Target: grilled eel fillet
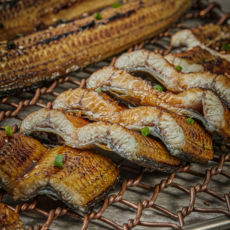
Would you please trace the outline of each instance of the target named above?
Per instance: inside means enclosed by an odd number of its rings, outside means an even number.
[[[197,28],[181,30],[181,31],[175,33],[171,38],[171,44],[173,47],[186,46],[190,48],[191,47],[199,46],[204,49],[205,49],[215,56],[219,56],[220,58],[225,59],[230,62],[230,50],[226,49],[228,50],[223,49],[223,43],[230,43],[230,26],[228,25],[221,26],[217,25],[215,25],[211,23]]]
[[[119,8],[111,8],[101,12],[101,20],[94,19],[89,23],[86,17],[86,24],[80,27],[76,27],[77,22],[67,24],[72,30],[62,34],[52,34],[52,30],[49,32],[53,35],[46,39],[41,40],[36,36],[31,35],[22,39],[31,41],[30,46],[25,48],[20,46],[15,48],[13,53],[6,51],[0,62],[0,96],[12,94],[19,90],[37,87],[38,83],[48,80],[52,80],[68,73],[74,71],[91,63],[101,60],[118,53],[137,43],[158,33],[167,27],[172,23],[177,20],[179,16],[183,14],[190,5],[191,0],[174,0],[170,1],[164,0],[145,0],[131,2],[123,5]]]
[[[182,72],[186,73],[195,72],[210,72],[215,74],[224,75],[230,76],[230,62],[217,56],[212,55],[211,53],[204,49],[198,46],[194,47],[189,49],[189,50],[179,53],[171,53],[163,57],[169,62],[175,66],[181,66],[182,68]]]
[[[0,41],[4,40],[8,40],[14,38],[17,34],[21,34],[33,32],[35,27],[40,28],[46,28],[51,25],[63,18],[67,20],[71,20],[82,17],[83,14],[87,14],[109,6],[117,2],[116,0],[73,0],[69,1],[65,0],[22,0],[4,9],[0,10],[0,21],[3,25],[3,28],[0,29]]]
[[[88,150],[82,150],[74,149],[64,146],[59,146],[52,149],[46,149],[41,143],[34,139],[20,134],[14,134],[12,138],[6,137],[4,132],[0,132],[0,139],[1,143],[0,152],[0,184],[8,193],[13,200],[26,200],[38,194],[48,194],[56,197],[60,199],[73,209],[78,209],[86,213],[109,192],[111,188],[117,185],[119,180],[119,170],[111,160],[105,157]],[[64,160],[61,167],[54,166],[54,161],[57,154],[64,155]]]
[[[162,140],[171,154],[185,161],[193,161],[206,163],[213,158],[212,140],[208,133],[196,122],[192,125],[188,124],[187,118],[174,114],[163,111],[157,107],[143,106],[130,109],[125,109],[121,110],[119,105],[112,100],[105,99],[102,94],[94,91],[90,91],[83,89],[78,89],[74,90],[69,90],[60,94],[53,103],[53,108],[66,112],[72,112],[96,121],[108,121],[115,124],[119,124],[129,129],[140,131],[143,127],[148,126],[152,135]]]
[[[0,203],[0,229],[3,230],[25,230],[24,224],[22,222],[19,218],[19,215],[12,211],[6,204]]]
[[[141,105],[156,106],[160,108],[177,114],[194,118],[201,122],[207,130],[213,132],[213,139],[217,140],[219,135],[224,141],[230,141],[230,112],[226,105],[222,103],[218,96],[212,91],[199,88],[192,88],[179,94],[174,94],[170,92],[159,92],[153,88],[151,84],[137,77],[135,77],[125,71],[116,69],[111,67],[106,67],[91,75],[87,82],[87,89],[92,90],[101,87],[102,91],[114,96],[120,100],[136,105]],[[200,111],[200,114],[194,110]]]
[[[86,125],[81,125],[82,118],[67,114],[57,110],[42,109],[33,113],[32,113],[25,118],[21,124],[20,132],[27,134],[32,134],[40,131],[48,133],[56,134],[61,137],[66,145],[70,147],[82,149],[94,149],[96,146],[116,152],[120,156],[140,165],[148,168],[171,172],[178,170],[180,162],[180,160],[171,155],[164,146],[164,145],[148,137],[143,137],[142,135],[117,124],[112,124],[108,122],[100,122],[90,123]]]
[[[175,93],[179,93],[194,87],[209,88],[216,92],[230,107],[230,80],[227,76],[221,75],[217,75],[210,72],[189,73],[185,73],[177,71],[174,66],[167,61],[162,55],[151,52],[147,50],[138,50],[129,53],[125,53],[118,58],[115,64],[116,68],[125,70],[130,72],[141,71],[149,73],[155,79],[165,86],[169,90]]]

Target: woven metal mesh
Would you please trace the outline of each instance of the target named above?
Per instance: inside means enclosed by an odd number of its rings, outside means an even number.
[[[30,203],[26,203],[13,207],[8,205],[10,209],[17,213],[34,212],[45,217],[47,219],[44,225],[31,226],[27,229],[48,229],[52,222],[57,218],[64,215],[69,215],[83,222],[81,229],[87,229],[89,222],[93,220],[97,220],[103,222],[112,228],[124,230],[132,229],[136,226],[157,227],[168,227],[179,230],[185,224],[184,220],[186,216],[191,215],[195,212],[208,213],[221,213],[230,216],[230,193],[223,196],[216,192],[210,190],[208,186],[211,178],[221,175],[221,177],[226,177],[229,184],[230,174],[223,169],[226,162],[230,162],[230,154],[223,154],[213,159],[218,165],[211,168],[207,166],[203,166],[206,170],[204,174],[197,171],[191,170],[189,164],[177,172],[177,174],[184,173],[189,173],[199,178],[203,178],[203,182],[187,188],[181,184],[174,182],[175,173],[171,174],[165,179],[158,184],[150,186],[141,182],[143,175],[146,170],[142,168],[136,169],[129,166],[122,161],[116,162],[118,166],[123,170],[128,170],[137,173],[136,179],[123,179],[121,186],[115,191],[117,195],[113,194],[105,198],[101,207],[98,211],[93,211],[89,214],[82,215],[72,212],[66,207],[62,208],[60,207],[47,211],[38,208],[41,197],[34,198]],[[85,85],[85,79],[92,73],[96,70],[106,65],[113,65],[116,59],[116,56],[90,66],[71,76],[64,77],[36,90],[22,93],[16,96],[11,96],[0,99],[1,108],[0,117],[1,124],[0,129],[4,129],[4,125],[8,124],[10,118],[15,124],[13,127],[13,132],[18,132],[18,125],[31,110],[37,110],[44,107],[51,108],[52,102],[60,93],[68,88],[83,88]],[[194,1],[193,8],[189,13],[182,17],[180,21],[167,30],[151,40],[146,41],[129,49],[128,51],[135,49],[145,48],[161,54],[167,54],[173,49],[168,45],[172,33],[182,28],[186,28],[186,20],[191,19],[201,18],[204,22],[210,18],[213,8],[220,7],[215,3],[211,3],[203,10],[198,9],[197,1]],[[159,194],[166,189],[170,189],[174,188],[188,194],[189,199],[188,206],[183,207],[179,210],[170,211],[164,207],[156,204]],[[114,221],[103,216],[103,214],[109,206],[116,203],[120,203],[134,210],[136,216],[132,219],[127,219],[123,225],[120,225]],[[201,193],[207,194],[220,201],[226,204],[226,209],[214,208],[200,208],[195,206],[196,196]],[[152,197],[138,202],[134,203],[127,199],[124,199],[124,194],[129,187],[144,189],[152,193]],[[169,217],[169,222],[156,222],[153,217],[151,222],[141,221],[143,210],[148,208],[152,208],[158,211]],[[225,14],[217,23],[220,24],[224,23],[230,16],[229,14]],[[0,190],[0,203],[5,195],[3,190]],[[170,223],[170,218],[174,221]],[[79,77],[84,79],[79,80]]]

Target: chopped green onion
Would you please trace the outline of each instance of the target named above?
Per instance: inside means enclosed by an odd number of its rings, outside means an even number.
[[[201,62],[205,62],[205,59],[202,59]]]
[[[94,17],[95,15],[95,19],[100,20],[102,19],[102,17],[100,13],[98,12],[96,13],[95,13]]]
[[[111,6],[114,8],[119,8],[121,5],[121,3],[119,2],[116,3]]]
[[[194,122],[195,121],[191,118],[188,118],[187,120],[187,124],[188,123],[192,125]]]
[[[14,42],[9,42],[11,43],[7,43],[7,48],[10,49],[14,49],[16,46]]]
[[[182,69],[182,67],[180,66],[176,66],[175,69],[180,72]]]
[[[99,88],[95,89],[96,92],[101,93],[102,91],[100,86]]]
[[[4,24],[0,22],[0,28],[1,28],[5,27],[2,25]]]
[[[60,154],[57,154],[54,161],[54,166],[61,167],[62,167],[62,163],[63,163],[64,156]]]
[[[25,35],[22,34],[17,34],[17,37],[21,37]]]
[[[61,20],[60,18],[60,23],[66,23],[67,21],[67,19],[63,18]]]
[[[141,129],[141,133],[144,137],[145,136],[149,135],[149,131],[150,133],[149,128],[148,126],[145,127]]]
[[[6,134],[8,137],[12,137],[13,135],[12,128],[9,126],[5,126],[5,130]]]
[[[160,85],[156,85],[155,84],[154,89],[160,92],[164,91],[163,90],[163,89]]]
[[[230,51],[230,44],[226,43],[222,43],[222,49],[226,51]]]

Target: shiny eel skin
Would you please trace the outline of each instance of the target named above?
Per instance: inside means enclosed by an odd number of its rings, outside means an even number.
[[[21,0],[21,1],[14,3],[9,4],[9,6],[5,8],[0,10],[0,22],[4,25],[0,29],[0,41],[9,40],[21,35],[27,34],[32,32],[36,29],[43,29],[60,21],[61,20],[67,21],[71,20],[76,19],[93,12],[112,5],[118,1],[114,0],[70,0],[72,1],[64,0]]]
[[[98,122],[90,123],[83,119],[70,114],[64,113],[58,110],[42,109],[28,115],[22,122],[20,128],[20,132],[29,135],[35,135],[40,132],[45,133],[50,140],[50,133],[54,140],[54,135],[58,136],[57,143],[63,143],[69,147],[81,149],[96,149],[101,148],[105,150],[112,151],[124,158],[132,162],[150,169],[153,170],[158,170],[168,172],[175,172],[181,167],[179,159],[171,155],[162,143],[159,142],[148,137],[144,137],[139,133],[119,125],[108,122]],[[42,138],[42,135],[37,135],[36,138]]]
[[[142,106],[129,109],[122,107],[111,98],[105,98],[104,94],[93,91],[89,91],[85,89],[79,89],[71,90],[71,89],[60,94],[53,103],[53,108],[68,113],[73,113],[79,116],[87,118],[94,121],[108,121],[115,124],[119,124],[129,129],[141,132],[142,128],[148,126],[151,136],[158,138],[163,142],[171,154],[185,161],[206,163],[213,158],[212,140],[210,135],[206,132],[204,128],[195,121],[192,125],[187,123],[187,118],[168,112],[162,110],[156,107],[146,106]]]
[[[40,37],[32,35],[22,39],[27,39],[32,43],[18,46],[15,42],[16,47],[9,51],[4,49],[1,53],[0,70],[0,96],[13,94],[21,90],[27,90],[36,87],[42,82],[52,80],[74,71],[91,63],[101,60],[118,53],[137,43],[142,41],[155,35],[169,26],[174,22],[187,10],[190,5],[191,1],[185,0],[145,0],[141,1],[136,1],[121,5],[118,9],[110,8],[101,12],[101,21],[94,18],[88,24],[89,18],[84,18],[87,22],[84,26],[78,27],[76,21],[65,24],[71,31],[55,35],[50,31],[53,36],[40,40]]]
[[[61,200],[74,210],[79,210],[83,212],[88,212],[106,196],[110,190],[118,185],[120,179],[119,170],[115,164],[111,160],[106,157],[88,150],[81,150],[63,146],[58,146],[54,148],[47,149],[38,141],[32,138],[19,133],[15,134],[11,137],[6,136],[5,132],[1,131],[0,134],[0,185],[8,194],[14,200],[27,200],[37,195],[45,194]],[[61,167],[54,166],[55,157],[58,155],[63,155],[63,162]]]
[[[168,91],[166,92],[160,92],[154,89],[154,87],[148,82],[138,77],[134,77],[128,72],[111,67],[105,67],[92,74],[87,80],[87,90],[94,90],[100,87],[102,91],[114,97],[119,100],[130,103],[133,105],[155,106],[167,111],[175,113],[182,116],[191,117],[202,123],[206,130],[210,131],[213,136],[213,140],[224,142],[230,142],[230,110],[213,91],[200,88],[191,88],[181,93],[177,94]]]

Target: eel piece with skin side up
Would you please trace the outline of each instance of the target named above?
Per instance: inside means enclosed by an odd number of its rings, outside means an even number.
[[[213,133],[213,137],[216,139],[220,137],[222,141],[230,141],[230,122],[228,118],[230,114],[230,112],[226,105],[224,105],[216,94],[210,90],[207,90],[199,88],[192,88],[179,94],[174,94],[170,92],[159,92],[153,88],[151,84],[141,78],[135,77],[123,70],[118,70],[112,67],[105,67],[91,75],[87,82],[87,89],[92,90],[101,87],[101,90],[111,95],[119,100],[127,102],[135,105],[156,106],[164,110],[172,112],[180,115],[194,118],[199,121],[204,125],[205,129]],[[208,116],[205,111],[209,111],[214,116]],[[217,107],[223,112],[219,114],[215,107]],[[223,122],[218,122],[220,118]]]
[[[118,1],[114,0],[70,0],[72,1],[66,0],[22,0],[18,2],[5,8],[0,10],[0,21],[3,26],[0,30],[0,41],[12,39],[19,35],[27,34],[33,32],[35,28],[46,28],[62,20],[67,20],[67,21],[79,18],[84,14],[88,14],[101,9],[112,5]]]
[[[93,149],[97,146],[110,151],[113,151],[122,157],[134,163],[151,169],[155,169],[168,172],[174,172],[180,168],[180,160],[171,155],[162,143],[159,142],[148,137],[145,137],[136,132],[119,125],[106,122],[96,122],[81,126],[79,125],[83,119],[72,115],[69,115],[57,110],[42,109],[30,114],[25,118],[21,124],[20,131],[25,134],[30,135],[36,132],[43,132],[55,134],[61,137],[65,144],[70,147],[82,149]]]
[[[162,84],[169,90],[175,93],[179,93],[191,88],[198,87],[207,89],[211,89],[217,93],[226,103],[230,108],[230,77],[223,75],[219,75],[209,72],[184,73],[177,70],[174,65],[170,64],[162,55],[151,52],[147,50],[138,50],[129,53],[125,53],[116,60],[115,67],[121,69],[131,72],[140,71],[149,73],[151,76]]]
[[[210,72],[215,74],[224,75],[230,76],[230,62],[229,62],[225,59],[213,55],[206,50],[201,48],[202,47],[197,46],[197,47],[192,48],[180,53],[171,53],[163,57],[166,59],[172,64],[175,66],[181,66],[182,68],[182,72],[186,73],[195,72]]]
[[[126,128],[140,132],[144,127],[149,126],[150,134],[160,139],[165,145],[171,154],[185,161],[206,163],[213,158],[212,140],[210,135],[206,132],[204,128],[195,121],[192,125],[187,123],[187,118],[178,115],[163,111],[156,107],[146,106],[142,106],[130,109],[126,109],[120,110],[120,106],[111,99],[109,100],[102,97],[103,94],[93,91],[84,90],[83,96],[81,89],[76,89],[74,90],[69,90],[60,94],[53,103],[53,108],[66,112],[71,112],[94,121],[108,121],[115,124],[119,124],[126,127]]]
[[[47,34],[43,37],[39,31],[40,36],[32,34],[20,39],[19,45],[15,40],[15,47],[11,50],[7,47],[1,51],[0,72],[0,96],[4,96],[16,93],[20,91],[38,87],[38,85],[45,81],[50,81],[86,66],[91,63],[99,61],[123,51],[129,47],[155,35],[171,25],[174,22],[187,10],[190,5],[191,1],[185,0],[145,0],[131,2],[122,5],[118,8],[109,8],[101,12],[102,20],[97,20],[91,16],[81,19],[81,23],[74,21],[65,25],[67,28],[65,32],[61,32],[54,27],[55,33],[52,33],[53,29],[43,32]],[[26,45],[21,45],[24,40]]]
[[[111,160],[103,156],[88,150],[81,150],[63,146],[58,146],[54,148],[47,149],[38,141],[32,138],[19,133],[15,134],[11,137],[7,137],[4,132],[0,132],[0,150],[1,154],[0,159],[0,186],[6,190],[10,197],[14,200],[27,200],[34,196],[43,194],[58,198],[72,208],[84,212],[88,212],[104,198],[109,191],[119,183],[119,170]],[[60,167],[54,166],[54,162],[57,155],[63,155],[63,162]]]
[[[230,41],[230,26],[228,25],[221,26],[219,25],[215,25],[211,23],[212,24],[207,24],[203,26],[199,26],[198,28],[189,29],[185,29],[178,32],[172,35],[171,40],[171,44],[174,48],[175,47],[185,46],[189,48],[197,46],[199,46],[203,49],[205,49],[215,56],[219,56],[220,58],[225,59],[230,62],[230,51],[229,47]],[[226,46],[227,43],[227,48]]]

